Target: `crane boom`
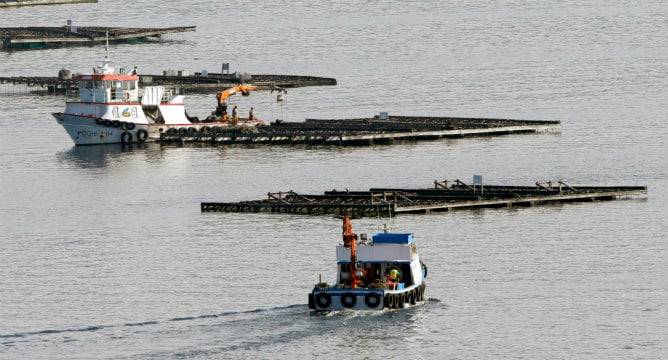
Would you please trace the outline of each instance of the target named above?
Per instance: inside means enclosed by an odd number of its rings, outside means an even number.
[[[218,104],[221,105],[229,96],[233,95],[239,91],[243,96],[248,96],[250,91],[258,90],[258,87],[254,85],[246,85],[242,84],[225,90],[217,94]]]
[[[358,278],[357,271],[357,261],[356,246],[357,236],[352,230],[352,226],[350,222],[350,219],[347,215],[343,220],[343,230],[342,235],[343,239],[344,247],[350,247],[351,249],[350,265],[351,287],[356,289],[362,280]]]

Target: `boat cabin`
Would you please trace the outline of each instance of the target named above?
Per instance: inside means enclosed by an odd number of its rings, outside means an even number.
[[[114,69],[110,65],[110,61],[106,59],[94,68],[94,74],[84,74],[78,75],[74,78],[78,80],[79,98],[81,102],[110,103],[121,103],[134,102],[138,101],[139,95],[139,90],[138,86],[139,78],[135,68],[126,74],[121,74],[115,73]]]
[[[92,74],[94,75],[80,75],[77,77],[79,90],[79,97],[81,102],[95,102],[99,103],[134,102],[138,101],[138,83],[139,77],[136,75],[121,75],[117,74],[105,75]]]
[[[366,234],[360,234],[360,241],[357,250],[357,276],[360,287],[382,288],[392,290],[399,290],[421,282],[423,277],[419,260],[413,238],[413,234],[380,233],[373,235],[370,243]],[[340,244],[337,248],[337,286],[345,288],[351,286],[351,276],[350,249]]]

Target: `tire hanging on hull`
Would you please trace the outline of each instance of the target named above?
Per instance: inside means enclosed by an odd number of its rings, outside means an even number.
[[[131,144],[132,142],[132,135],[130,132],[126,131],[124,131],[121,135],[121,143],[124,144]]]
[[[139,129],[136,134],[137,140],[142,143],[146,141],[148,137],[148,133],[147,130],[143,129]]]

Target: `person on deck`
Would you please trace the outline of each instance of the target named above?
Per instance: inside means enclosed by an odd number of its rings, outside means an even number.
[[[232,111],[232,124],[235,125],[238,123],[238,113],[237,106],[235,105]]]
[[[253,107],[250,108],[248,119],[249,119],[249,121],[255,120],[254,119],[256,118],[254,118]]]
[[[400,276],[399,270],[395,269],[391,269],[389,274],[387,276],[386,280],[390,289],[395,290],[399,282]]]

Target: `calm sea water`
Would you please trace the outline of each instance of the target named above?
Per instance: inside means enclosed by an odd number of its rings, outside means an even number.
[[[443,115],[562,120],[562,133],[449,140],[356,148],[285,146],[182,147],[157,145],[76,147],[49,114],[64,108],[62,97],[0,94],[0,358],[351,358],[479,359],[496,358],[665,358],[668,351],[666,222],[668,175],[668,12],[663,1],[625,2],[590,1],[532,2],[373,1],[221,3],[184,0],[177,5],[143,1],[0,9],[0,26],[56,26],[71,18],[76,25],[133,26],[197,26],[197,32],[172,35],[173,42],[110,46],[115,61],[152,75],[168,69],[218,72],[223,62],[242,72],[336,77],[338,86],[290,89],[287,105],[280,109],[265,92],[234,100],[242,110],[252,106],[263,119],[343,118],[372,116],[383,110],[396,115]],[[429,267],[426,305],[377,315],[312,315],[306,307],[307,294],[321,273],[325,281],[334,281],[335,246],[340,240],[339,218],[256,214],[200,213],[199,202],[259,199],[271,190],[316,193],[331,189],[365,190],[381,186],[428,187],[437,179],[469,179],[480,173],[488,184],[532,185],[535,181],[564,179],[570,185],[648,185],[648,196],[617,201],[403,216],[388,220],[354,219],[355,232],[374,232],[386,221],[394,230],[415,233],[418,248]],[[87,72],[103,56],[100,47],[85,47],[49,50],[0,52],[0,76],[56,75],[60,68]],[[206,115],[215,105],[214,95],[193,95],[186,99],[190,115]]]

